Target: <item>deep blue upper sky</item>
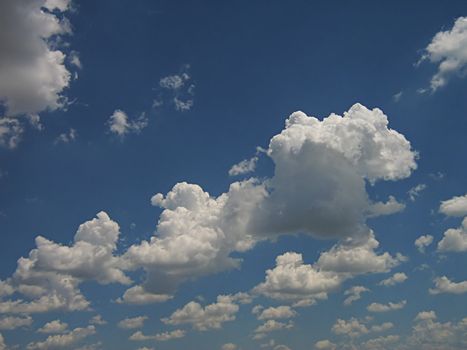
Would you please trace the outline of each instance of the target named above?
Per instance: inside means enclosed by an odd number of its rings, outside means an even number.
[[[393,274],[369,274],[344,283],[329,299],[308,308],[299,308],[294,329],[276,332],[259,342],[250,338],[260,323],[251,312],[252,305],[282,305],[263,296],[249,305],[241,305],[236,321],[225,323],[221,330],[189,331],[184,338],[163,342],[132,342],[127,339],[133,332],[117,330],[116,323],[126,317],[148,315],[143,334],[153,334],[172,329],[159,321],[198,296],[206,298],[202,305],[213,303],[218,295],[247,291],[263,281],[266,269],[274,268],[276,256],[289,252],[301,252],[306,263],[313,264],[321,252],[330,248],[336,240],[316,240],[307,236],[286,236],[271,242],[264,242],[245,253],[233,253],[243,258],[242,268],[185,282],[171,301],[141,306],[113,304],[128,287],[120,285],[101,286],[93,282],[85,282],[80,288],[94,308],[109,323],[82,344],[102,341],[103,349],[134,349],[144,345],[161,349],[203,348],[219,350],[224,343],[234,342],[242,349],[255,349],[272,339],[295,350],[308,349],[321,338],[339,344],[339,337],[330,331],[337,319],[365,318],[367,303],[408,301],[404,310],[376,315],[375,324],[394,322],[394,329],[387,334],[410,335],[413,320],[419,311],[435,310],[440,322],[456,322],[467,315],[465,294],[428,294],[435,277],[445,275],[458,282],[467,279],[463,266],[467,263],[465,253],[437,254],[435,246],[447,228],[458,228],[462,220],[437,213],[441,201],[466,194],[467,106],[467,79],[456,76],[434,93],[421,93],[417,90],[428,87],[438,65],[426,61],[416,66],[435,33],[452,28],[455,19],[467,15],[466,1],[211,1],[74,1],[74,11],[66,13],[74,33],[65,37],[71,46],[62,50],[78,52],[82,67],[63,94],[72,102],[66,109],[39,112],[44,128],[41,132],[28,126],[16,149],[0,148],[0,281],[14,274],[17,259],[35,248],[34,238],[39,235],[69,246],[79,225],[103,210],[121,226],[119,253],[154,233],[161,209],[151,206],[150,197],[159,192],[165,194],[178,182],[197,183],[214,197],[227,191],[232,179],[227,173],[233,164],[253,156],[257,146],[267,148],[271,137],[281,132],[287,117],[296,110],[323,119],[333,112],[341,115],[357,102],[383,111],[388,117],[390,127],[405,136],[419,156],[416,169],[410,177],[397,181],[380,181],[374,186],[366,184],[371,199],[385,201],[390,194],[407,205],[403,212],[368,220],[381,245],[379,252],[402,253],[410,258],[392,272],[405,272],[409,278],[403,285],[385,289],[375,284]],[[33,315],[34,326],[1,331],[6,343],[24,345],[45,337],[33,331],[52,319],[62,319],[72,328],[83,327],[94,312],[57,312]],[[160,108],[152,108],[154,98],[168,99],[159,79],[185,72],[194,86],[192,109],[181,112],[165,101]],[[144,112],[149,124],[139,133],[130,133],[122,138],[109,132],[108,119],[119,108],[133,120]],[[354,285],[363,285],[373,290],[360,305],[343,308],[344,290]],[[427,234],[436,237],[424,256],[415,249],[414,239]],[[273,162],[261,155],[255,176],[272,177]],[[53,143],[58,135],[74,128],[78,137],[70,143]],[[407,192],[420,183],[427,187],[414,202],[410,201]],[[429,270],[416,269],[422,264],[429,264]]]

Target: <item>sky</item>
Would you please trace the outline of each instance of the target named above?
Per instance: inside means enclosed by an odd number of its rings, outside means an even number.
[[[467,348],[467,177],[467,3],[463,1],[217,1],[3,0],[0,9],[0,350],[10,349],[265,350],[353,349],[458,350]]]

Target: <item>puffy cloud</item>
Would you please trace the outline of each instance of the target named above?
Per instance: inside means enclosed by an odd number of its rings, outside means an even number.
[[[117,109],[113,113],[110,117],[108,121],[109,131],[114,134],[122,138],[126,135],[130,133],[140,133],[148,124],[147,118],[144,113],[134,120],[130,120],[125,112]]]
[[[100,314],[94,316],[90,319],[89,324],[98,325],[103,325],[107,324],[107,321],[104,320]]]
[[[390,329],[394,327],[393,323],[389,322],[386,322],[379,325],[374,325],[370,328],[372,332],[383,332]]]
[[[345,335],[354,338],[359,337],[370,332],[366,325],[362,323],[356,318],[352,318],[349,320],[338,319],[332,328],[332,332],[338,335]]]
[[[68,348],[73,345],[87,337],[91,335],[95,334],[95,327],[91,325],[85,328],[76,328],[69,332],[65,334],[61,335],[51,335],[45,340],[41,342],[33,342],[28,344],[27,348],[28,350],[43,349],[64,348]]]
[[[439,294],[443,293],[460,294],[467,293],[467,281],[458,282],[458,283],[452,281],[448,278],[446,276],[442,276],[442,277],[435,278],[434,283],[435,281],[435,288],[429,290],[430,294]]]
[[[68,331],[68,324],[60,321],[61,320],[54,320],[47,323],[42,327],[37,330],[37,332],[49,334],[53,334],[64,333]]]
[[[442,201],[440,206],[439,211],[445,215],[450,216],[459,217],[466,216],[467,214],[467,194],[463,196],[456,196],[448,200],[444,201]]]
[[[155,339],[159,341],[167,341],[169,340],[181,338],[185,336],[185,331],[181,330],[172,330],[174,331],[160,333],[156,334]]]
[[[298,313],[289,306],[279,306],[277,307],[270,307],[265,309],[260,312],[259,313],[257,317],[259,320],[280,319],[294,318],[297,314]]]
[[[446,85],[450,77],[455,74],[462,75],[467,63],[467,17],[459,17],[455,22],[453,26],[450,30],[442,31],[438,32],[433,38],[429,45],[426,47],[425,52],[420,61],[428,60],[432,63],[438,64],[438,72],[431,78],[430,87],[433,92]]]
[[[314,345],[315,349],[320,350],[336,350],[337,348],[336,344],[335,344],[330,341],[326,339],[325,340],[321,340],[316,342]]]
[[[419,184],[414,187],[411,188],[408,192],[409,198],[412,202],[415,201],[422,191],[426,189],[426,184]]]
[[[274,320],[267,320],[265,323],[259,326],[255,329],[255,333],[260,334],[268,333],[280,330],[288,329],[293,328],[294,325],[292,321],[286,322],[288,323],[281,322]]]
[[[7,348],[2,334],[0,332],[0,350],[6,350]]]
[[[77,135],[77,133],[75,129],[72,128],[71,127],[67,133],[62,133],[55,139],[54,144],[64,143],[66,144],[72,142],[76,139]]]
[[[138,285],[130,288],[126,290],[122,298],[117,298],[117,303],[136,304],[148,304],[153,303],[164,302],[171,299],[173,295],[153,293],[146,291],[144,287]]]
[[[379,244],[372,234],[366,239],[351,239],[337,244],[328,251],[322,252],[315,265],[304,264],[301,254],[288,252],[276,258],[276,267],[266,271],[266,280],[254,288],[254,292],[276,299],[285,300],[310,300],[327,298],[327,293],[339,288],[341,283],[347,279],[360,274],[386,272],[406,259],[399,255],[392,257],[388,252],[378,255],[375,251]]]
[[[258,156],[251,157],[253,158],[243,160],[240,162],[236,164],[231,167],[228,173],[230,176],[234,176],[241,175],[253,172],[255,170],[258,159]]]
[[[379,285],[385,286],[387,287],[402,283],[408,279],[407,275],[406,274],[402,272],[403,273],[397,272],[399,273],[396,273],[392,276],[379,282]]]
[[[31,325],[33,321],[31,317],[29,316],[22,317],[6,316],[8,317],[4,317],[0,318],[0,330],[11,330],[22,327],[29,326]]]
[[[16,291],[33,300],[27,302],[22,299],[0,301],[0,313],[29,313],[44,312],[61,309],[70,311],[88,309],[89,303],[77,288],[81,282],[87,280],[94,280],[102,284],[116,283],[128,284],[132,281],[122,272],[118,258],[113,255],[119,235],[119,227],[117,223],[111,220],[105,212],[100,212],[95,219],[90,220],[79,226],[71,246],[66,246],[55,243],[41,236],[36,237],[36,248],[31,251],[28,258],[19,258],[18,266],[9,283]]]
[[[328,292],[339,287],[342,281],[341,277],[333,272],[323,272],[312,265],[304,264],[301,253],[288,252],[276,258],[276,267],[266,271],[266,277],[265,281],[254,288],[254,292],[276,299],[287,300],[325,298]]]
[[[236,344],[231,343],[227,343],[222,345],[221,350],[237,350],[238,348]]]
[[[159,86],[163,89],[164,94],[154,101],[153,106],[158,107],[164,104],[164,100],[167,98],[177,111],[182,112],[188,111],[194,106],[194,99],[193,99],[195,87],[190,74],[190,65],[183,65],[179,74],[170,75],[160,79]]]
[[[432,244],[434,237],[430,235],[422,235],[416,239],[414,243],[417,248],[421,253],[425,253],[425,248]]]
[[[371,204],[368,211],[368,217],[375,217],[385,215],[390,215],[404,210],[406,206],[402,203],[398,202],[393,196],[389,196],[389,198],[387,202],[376,202]]]
[[[344,305],[350,305],[355,301],[361,299],[361,294],[365,292],[371,291],[367,288],[363,286],[354,286],[349,289],[344,292],[344,293],[347,297],[344,301]]]
[[[12,0],[7,0],[1,2],[0,13],[0,98],[5,106],[7,114],[11,116],[15,115],[39,112],[46,109],[52,110],[63,107],[65,99],[61,92],[69,85],[70,73],[64,65],[65,54],[61,51],[53,48],[50,39],[55,36],[70,33],[69,23],[64,19],[60,19],[62,13],[68,10],[70,1],[64,1],[65,6],[58,6],[50,1]]]
[[[442,239],[438,244],[437,249],[441,252],[463,252],[467,251],[467,217],[465,217],[462,222],[462,225],[458,228],[453,228],[446,230]]]
[[[22,135],[24,131],[24,127],[16,118],[0,117],[0,145],[11,149],[15,148],[21,140]]]
[[[383,350],[392,348],[393,344],[398,342],[400,340],[400,336],[396,335],[390,335],[386,336],[382,336],[375,338],[367,340],[363,345],[365,349],[370,350]]]
[[[122,320],[118,323],[118,327],[125,329],[130,329],[141,328],[143,325],[145,320],[149,319],[148,318],[147,316],[137,316],[139,317],[127,318],[126,318]]]
[[[161,319],[166,324],[172,325],[189,324],[195,329],[201,331],[205,331],[211,329],[218,329],[222,327],[222,323],[235,320],[237,312],[239,311],[239,306],[233,302],[231,296],[226,296],[222,295],[217,297],[217,302],[203,307],[198,303],[193,301],[188,303],[182,308],[175,311],[170,317]]]
[[[435,311],[426,311],[418,314],[414,321],[415,323],[412,330],[412,333],[405,342],[405,345],[400,348],[405,349],[421,349],[434,350],[441,349],[458,350],[465,349],[467,345],[467,339],[465,335],[467,331],[467,318],[465,318],[456,323],[454,322],[447,322],[445,323],[437,322],[437,317]]]
[[[407,177],[416,167],[416,155],[403,135],[389,128],[387,118],[380,109],[370,110],[357,103],[343,117],[333,114],[321,120],[296,111],[287,119],[285,129],[272,138],[266,153],[274,163],[275,169],[273,178],[260,180],[254,178],[232,183],[228,191],[215,198],[198,186],[184,182],[176,184],[165,196],[159,192],[151,198],[152,204],[163,208],[154,236],[149,240],[131,246],[123,257],[129,269],[144,269],[146,278],[142,285],[146,292],[171,296],[181,283],[194,278],[238,267],[241,260],[230,255],[234,252],[242,252],[252,248],[259,240],[276,239],[278,235],[303,233],[322,238],[341,238],[341,242],[320,258],[319,276],[336,286],[341,277],[325,271],[331,270],[341,275],[347,274],[387,271],[404,259],[400,256],[393,257],[386,253],[379,255],[375,253],[378,243],[365,223],[369,216],[387,214],[401,208],[394,198],[385,203],[373,203],[368,197],[365,187],[366,180],[373,183],[379,180],[397,180]],[[163,86],[179,87],[178,79],[172,79]]]
[[[186,332],[182,330],[177,330],[179,329],[168,332],[159,333],[155,335],[145,335],[140,331],[138,331],[131,335],[129,339],[135,341],[146,341],[151,340],[164,341],[168,341],[168,340],[181,338],[185,336]]]
[[[387,304],[375,303],[371,303],[371,304],[367,306],[367,310],[371,312],[386,312],[395,310],[399,310],[405,307],[406,303],[405,299],[403,301],[396,303],[390,302]]]

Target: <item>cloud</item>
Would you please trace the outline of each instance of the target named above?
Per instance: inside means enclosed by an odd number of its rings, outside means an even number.
[[[438,68],[437,72],[432,78],[430,82],[431,91],[434,92],[446,85],[451,76],[455,75],[464,76],[467,63],[467,17],[459,17],[454,23],[453,27],[449,30],[438,32],[433,38],[430,43],[426,48],[424,53],[420,61],[428,60],[434,64],[438,64]]]
[[[231,176],[236,176],[245,174],[253,172],[255,170],[258,159],[258,156],[251,157],[253,158],[243,160],[240,162],[232,166],[228,173]]]
[[[0,320],[0,330],[12,330],[18,328],[29,326],[31,325],[33,321],[31,317],[30,316],[20,317],[11,316],[7,316],[5,317],[1,317]]]
[[[316,263],[312,265],[304,264],[302,255],[294,252],[288,252],[276,258],[276,267],[266,271],[266,281],[253,288],[254,292],[274,299],[296,301],[323,299],[327,298],[327,294],[336,289],[346,280],[360,274],[386,272],[406,259],[399,255],[392,257],[388,252],[378,255],[375,251],[379,244],[372,234],[367,240],[353,239],[336,244],[328,251],[322,252]]]
[[[77,133],[75,129],[72,128],[71,127],[67,133],[62,133],[54,140],[54,144],[64,143],[65,144],[72,142],[76,139],[77,135]]]
[[[60,321],[61,320],[54,320],[47,323],[42,327],[37,330],[37,332],[41,333],[52,334],[56,334],[68,332],[68,324]]]
[[[265,323],[257,327],[254,332],[257,334],[261,334],[273,332],[275,331],[288,329],[293,328],[294,324],[292,321],[288,321],[287,323],[281,322],[274,320],[267,320]]]
[[[21,299],[0,301],[0,313],[30,313],[45,312],[53,310],[63,310],[72,311],[89,309],[89,303],[77,288],[82,281],[93,280],[101,284],[117,283],[128,284],[132,282],[121,269],[119,259],[113,255],[120,232],[118,224],[110,219],[106,212],[99,212],[97,217],[80,225],[75,235],[73,244],[69,246],[58,244],[38,235],[36,239],[36,248],[31,251],[28,258],[20,258],[16,270],[13,275],[7,282],[14,290],[32,300],[28,301]]]
[[[127,318],[126,318],[122,320],[118,323],[118,327],[125,329],[130,329],[141,328],[143,325],[145,320],[149,319],[148,318],[147,316],[137,316],[139,317]]]
[[[3,335],[0,332],[0,350],[5,350],[7,349],[4,339]]]
[[[178,329],[168,332],[159,333],[155,335],[145,335],[140,331],[138,331],[131,335],[129,339],[135,341],[146,341],[150,340],[165,341],[181,338],[185,336],[186,332]]]
[[[164,93],[154,100],[153,107],[157,108],[164,104],[164,100],[168,99],[177,111],[182,112],[189,111],[194,105],[194,95],[195,85],[192,81],[190,73],[190,65],[183,65],[179,74],[170,75],[160,79],[159,84],[160,87]]]
[[[233,302],[231,296],[221,295],[217,297],[217,302],[203,307],[198,303],[193,301],[188,303],[182,308],[175,311],[170,317],[161,319],[166,324],[172,325],[189,324],[196,330],[203,331],[211,329],[220,329],[225,321],[226,322],[235,320],[237,312],[239,311],[239,306]]]
[[[395,310],[399,310],[405,307],[406,303],[406,299],[402,301],[397,303],[389,302],[388,304],[374,303],[371,304],[367,306],[367,310],[371,312],[376,312],[376,313],[392,311]]]
[[[355,301],[361,299],[361,294],[365,292],[371,291],[367,288],[362,286],[354,286],[344,292],[344,295],[348,296],[344,301],[344,305],[350,305]]]
[[[297,316],[297,312],[294,310],[289,306],[279,306],[275,307],[270,307],[263,310],[259,312],[258,317],[257,315],[258,320],[280,319],[284,319],[293,318]]]
[[[415,160],[417,156],[403,135],[389,128],[387,118],[380,109],[370,110],[356,103],[343,117],[333,114],[322,120],[307,116],[301,112],[294,113],[287,119],[285,129],[272,138],[265,154],[272,159],[275,168],[273,177],[261,180],[254,178],[231,183],[228,191],[216,197],[203,190],[200,186],[183,182],[176,184],[166,195],[158,193],[152,197],[151,203],[163,209],[154,235],[151,239],[131,246],[123,256],[127,268],[135,270],[143,268],[147,279],[141,284],[146,292],[164,295],[173,295],[180,284],[194,278],[239,267],[242,260],[232,257],[232,253],[248,251],[261,240],[273,240],[282,235],[302,233],[321,238],[342,240],[332,251],[320,257],[321,270],[339,269],[342,274],[348,266],[355,270],[347,273],[386,271],[401,262],[402,256],[393,257],[386,253],[379,255],[375,253],[378,243],[366,223],[366,219],[371,216],[391,213],[401,209],[401,205],[393,198],[387,202],[375,205],[369,198],[365,188],[367,182],[375,183],[382,180],[397,180],[407,177],[416,167]]]
[[[87,337],[91,335],[95,334],[95,327],[91,325],[84,328],[76,328],[68,333],[61,335],[52,335],[48,337],[45,341],[39,342],[32,342],[28,344],[27,349],[30,350],[41,349],[64,348],[68,348],[73,345]]]
[[[368,217],[375,217],[385,215],[390,215],[399,212],[403,211],[405,209],[406,205],[397,201],[393,196],[389,196],[389,198],[387,202],[378,202],[372,203],[368,210]]]
[[[429,289],[430,294],[439,294],[443,293],[460,294],[467,293],[467,281],[459,282],[457,283],[452,281],[448,278],[446,276],[442,276],[442,277],[435,278],[434,283],[435,281],[435,288],[431,289]]]
[[[136,285],[126,290],[122,298],[116,299],[117,303],[136,304],[142,305],[147,304],[163,302],[172,299],[173,295],[165,294],[152,293],[145,290],[143,286]]]
[[[407,275],[406,274],[402,272],[403,273],[396,273],[392,276],[386,279],[385,279],[378,283],[380,285],[388,287],[391,286],[402,283],[408,279]]]
[[[438,242],[437,248],[439,252],[463,252],[467,251],[467,217],[465,217],[462,222],[462,224],[458,229],[451,228],[445,231],[442,240]]]
[[[442,201],[439,210],[439,212],[444,214],[448,216],[459,217],[467,216],[467,194],[463,196],[456,196],[448,200]]]
[[[414,187],[411,188],[408,192],[409,198],[412,202],[416,200],[416,199],[420,194],[423,191],[427,188],[426,184],[419,184]]]
[[[352,318],[347,321],[342,319],[338,319],[332,328],[332,332],[338,335],[345,335],[349,337],[354,338],[359,337],[370,332],[366,325],[362,323],[356,318]]]
[[[100,314],[94,316],[90,319],[89,324],[98,325],[103,325],[107,324],[107,321],[104,320]]]
[[[432,244],[434,237],[431,235],[422,235],[416,239],[414,243],[420,253],[425,253],[425,248]]]
[[[55,2],[50,1],[6,0],[0,3],[0,104],[4,106],[6,116],[0,118],[0,144],[12,148],[16,146],[20,139],[23,129],[22,123],[18,121],[18,117],[31,116],[38,117],[37,113],[47,110],[51,111],[63,108],[67,103],[66,97],[63,93],[70,83],[71,74],[65,65],[66,52],[55,44],[66,35],[71,34],[70,24],[64,15],[69,9],[71,1]]]
[[[330,341],[326,339],[325,340],[321,340],[316,342],[314,345],[315,349],[320,350],[335,350],[337,349],[336,344],[335,344]]]
[[[148,124],[147,118],[144,113],[134,120],[130,120],[125,112],[117,109],[113,113],[110,117],[108,121],[109,131],[114,134],[115,134],[121,138],[130,133],[140,133]]]
[[[238,348],[236,344],[231,343],[227,343],[222,345],[221,350],[237,350]]]
[[[392,348],[392,344],[396,343],[400,340],[400,336],[398,335],[389,335],[387,336],[382,336],[375,338],[367,340],[363,345],[365,349],[370,350],[381,350],[390,349]]]

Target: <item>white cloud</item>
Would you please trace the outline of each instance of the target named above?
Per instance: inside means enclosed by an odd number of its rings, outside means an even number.
[[[400,335],[390,335],[386,336],[382,336],[375,338],[367,340],[363,345],[365,349],[370,350],[382,350],[391,349],[393,348],[393,344],[397,343],[400,339]]]
[[[203,307],[198,303],[193,301],[188,303],[182,308],[175,311],[170,317],[161,319],[166,324],[172,325],[189,324],[195,329],[199,331],[205,331],[211,329],[220,329],[225,321],[226,322],[235,320],[237,312],[239,311],[239,306],[233,302],[231,296],[227,295],[221,295],[217,297],[217,302]]]
[[[251,157],[253,158],[243,160],[240,162],[236,164],[231,167],[228,173],[230,176],[234,176],[241,175],[253,172],[255,170],[258,159],[258,156]]]
[[[394,327],[394,324],[390,322],[386,322],[379,325],[374,325],[370,328],[372,332],[383,332],[390,329]]]
[[[28,313],[45,312],[53,310],[83,310],[89,308],[89,303],[83,296],[78,288],[79,284],[86,280],[94,280],[102,284],[115,283],[127,284],[132,281],[121,271],[119,259],[113,255],[119,235],[119,227],[117,223],[111,220],[105,212],[100,212],[95,219],[86,222],[78,227],[72,246],[67,246],[55,243],[41,236],[36,237],[36,248],[31,251],[28,258],[19,258],[18,266],[9,283],[16,291],[33,300],[27,301],[21,299],[0,301],[0,313]]]
[[[199,186],[182,182],[177,184],[165,196],[159,192],[151,198],[152,204],[163,208],[154,236],[149,240],[131,246],[123,257],[128,268],[135,269],[143,268],[147,277],[142,286],[146,292],[172,296],[180,284],[190,279],[238,267],[241,260],[230,255],[234,252],[242,252],[252,248],[259,240],[276,239],[278,235],[303,233],[322,238],[342,238],[341,242],[330,251],[320,257],[320,276],[328,269],[344,275],[349,268],[348,274],[387,271],[403,260],[402,256],[391,257],[387,252],[379,255],[374,252],[378,244],[366,224],[374,203],[370,200],[365,188],[365,181],[374,183],[379,180],[395,180],[407,177],[416,166],[416,155],[403,135],[389,128],[387,118],[379,109],[370,110],[357,103],[343,117],[333,114],[321,121],[300,112],[293,113],[288,119],[284,130],[272,138],[266,153],[273,161],[275,166],[274,176],[269,179],[259,180],[254,178],[232,183],[228,191],[216,197],[211,196]],[[401,207],[394,198],[385,204],[381,203],[387,214]]]
[[[107,324],[107,321],[104,320],[100,314],[97,314],[90,319],[89,324],[98,325],[103,325]]]
[[[390,302],[387,304],[375,303],[371,303],[371,304],[367,306],[367,310],[371,312],[376,312],[378,313],[382,312],[386,312],[395,310],[399,310],[405,307],[406,303],[405,299],[403,301],[396,303]]]
[[[17,328],[29,326],[31,325],[33,321],[31,317],[30,316],[20,317],[11,316],[7,316],[5,317],[1,317],[0,320],[0,330],[12,330]]]
[[[467,251],[467,217],[465,217],[462,222],[462,225],[458,228],[454,229],[454,228],[449,229],[445,231],[442,240],[438,242],[438,246],[437,247],[438,251],[443,252],[463,252]]]
[[[135,341],[146,341],[150,340],[165,341],[181,338],[185,336],[186,332],[178,329],[168,332],[159,333],[155,335],[145,335],[140,331],[138,331],[133,334],[129,337],[130,340]]]
[[[156,334],[155,339],[158,341],[167,341],[169,340],[181,338],[185,336],[185,331],[181,330],[172,330],[174,331],[160,333]]]
[[[125,112],[117,109],[113,113],[110,117],[107,123],[109,127],[110,132],[122,138],[126,135],[130,133],[140,133],[148,124],[148,119],[144,113],[134,120],[130,120]]]
[[[145,304],[157,303],[164,302],[168,300],[172,299],[173,295],[165,294],[152,293],[145,290],[143,286],[136,285],[126,290],[122,298],[117,298],[117,303],[136,304],[142,305]]]
[[[460,217],[467,216],[467,194],[463,196],[456,196],[448,200],[442,201],[440,206],[439,211],[445,215],[449,216]]]
[[[426,189],[426,184],[419,184],[414,187],[411,188],[408,192],[409,198],[412,202],[415,201],[422,191]]]
[[[396,273],[392,276],[379,282],[379,285],[385,286],[387,287],[402,283],[408,279],[407,275],[406,274],[402,272],[403,273],[397,272],[399,273]]]
[[[349,337],[354,338],[359,337],[370,332],[366,325],[362,323],[356,318],[352,318],[347,321],[342,319],[338,319],[332,328],[332,332],[338,335],[345,335]]]
[[[259,320],[280,319],[294,318],[298,313],[289,306],[278,306],[276,307],[270,307],[263,310],[259,313],[257,317]]]
[[[27,348],[28,350],[43,349],[64,348],[68,348],[73,345],[87,337],[91,335],[95,334],[95,327],[91,325],[85,328],[76,328],[68,333],[61,335],[51,335],[45,340],[41,342],[33,342],[28,344]]]
[[[446,85],[450,77],[457,74],[461,76],[465,75],[464,71],[467,64],[467,17],[459,17],[455,22],[453,26],[450,30],[442,31],[438,32],[433,38],[429,45],[426,47],[425,52],[420,61],[428,60],[432,63],[439,64],[437,73],[431,78],[430,87],[433,92]]]
[[[414,243],[420,253],[425,253],[425,248],[432,244],[434,237],[431,235],[422,235],[416,239]]]
[[[75,140],[77,136],[77,133],[75,129],[72,128],[71,127],[67,133],[62,133],[55,139],[54,144],[64,143],[66,144],[71,142]]]
[[[367,288],[363,286],[354,286],[344,292],[344,295],[348,296],[344,301],[344,305],[350,305],[355,301],[361,299],[361,294],[365,292],[371,291]]]
[[[237,350],[238,348],[236,344],[231,343],[227,343],[222,345],[221,350]]]
[[[125,329],[130,329],[141,328],[143,325],[145,320],[149,319],[148,318],[147,316],[137,316],[139,317],[127,318],[126,318],[122,320],[118,323],[118,327]]]
[[[0,332],[0,350],[5,350],[7,349],[4,339],[3,335]]]
[[[190,74],[190,65],[183,65],[179,74],[170,75],[160,79],[159,86],[167,93],[167,97],[173,105],[177,111],[182,112],[189,111],[194,105],[194,99],[193,99],[195,87]],[[160,97],[154,100],[153,107],[158,107],[164,104],[164,99]]]
[[[406,205],[397,201],[394,196],[389,196],[389,198],[387,202],[378,202],[372,203],[368,210],[368,217],[375,217],[385,215],[390,215],[399,212],[403,211],[405,209]]]
[[[337,349],[336,344],[335,344],[330,341],[326,339],[325,340],[321,340],[316,342],[314,345],[315,349],[320,350],[335,350]]]
[[[293,328],[294,324],[292,321],[287,322],[287,323],[274,320],[267,320],[265,323],[257,327],[254,332],[258,334],[270,333],[271,332]]]
[[[49,1],[7,0],[1,2],[0,13],[0,98],[5,106],[7,115],[14,116],[22,114],[35,113],[48,109],[53,110],[63,107],[66,100],[62,93],[64,89],[68,87],[70,79],[70,73],[64,65],[65,54],[61,51],[53,48],[50,39],[55,36],[70,33],[69,24],[66,19],[60,20],[61,15],[68,10],[70,1],[63,1],[64,6],[59,7]]]
[[[41,333],[52,334],[56,334],[68,332],[68,324],[60,321],[61,320],[54,320],[47,323],[42,327],[37,330],[37,332]]]
[[[458,282],[458,283],[452,281],[448,278],[446,276],[442,276],[442,277],[435,278],[434,283],[435,281],[435,288],[429,290],[430,294],[439,294],[443,293],[460,294],[467,293],[467,281]]]
[[[24,131],[24,127],[16,118],[0,117],[0,145],[11,149],[15,148],[21,140],[22,135]]]

